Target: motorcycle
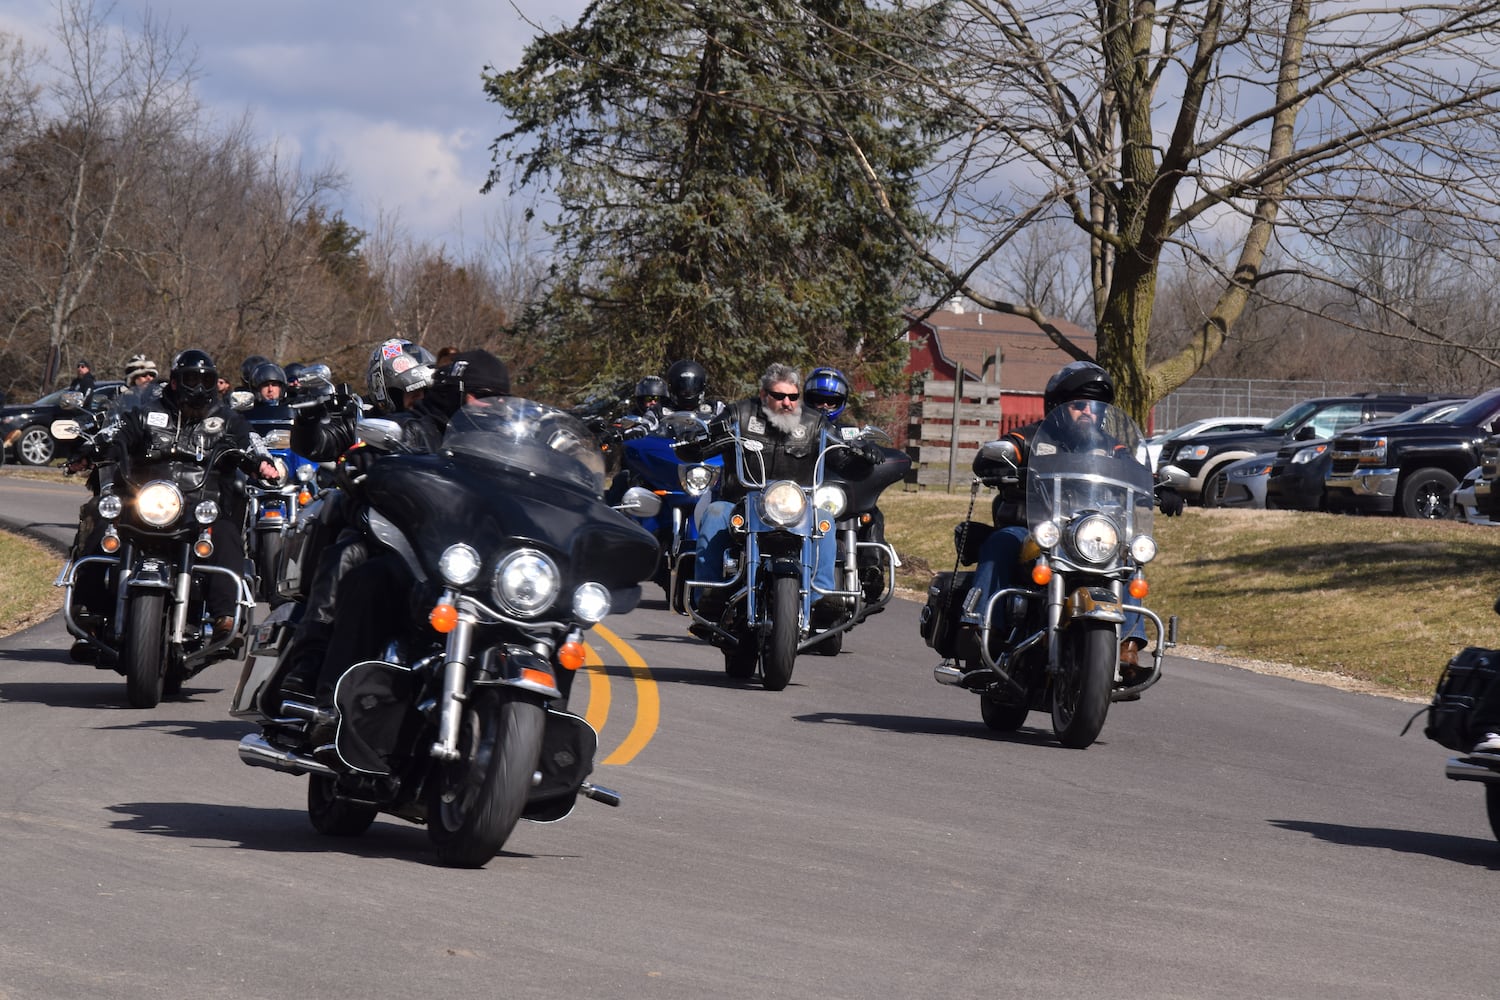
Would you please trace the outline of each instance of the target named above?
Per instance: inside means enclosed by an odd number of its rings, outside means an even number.
[[[99,464],[95,470],[98,493],[93,515],[106,523],[95,552],[73,551],[53,584],[64,588],[63,614],[67,631],[86,645],[75,656],[94,660],[100,669],[113,669],[125,677],[127,700],[135,708],[154,708],[163,698],[178,695],[184,682],[216,661],[238,657],[243,632],[251,625],[255,601],[244,574],[205,562],[215,550],[211,528],[225,506],[235,507],[237,498],[223,496],[218,486],[240,481],[211,475],[214,469],[244,460],[245,452],[204,440],[200,437],[190,442],[175,441],[170,451],[154,460]],[[231,577],[238,592],[232,629],[216,640],[205,598],[205,580],[214,573]],[[92,609],[91,620],[82,621],[75,602],[80,570],[104,573],[104,591],[111,596],[110,613]],[[65,400],[63,406],[80,414],[53,422],[51,432],[59,440],[93,441],[100,429],[98,417],[81,410],[82,395],[75,401]]]
[[[653,578],[663,589],[670,601],[675,597],[677,607],[681,605],[682,595],[672,590],[672,568],[685,557],[691,559],[698,541],[694,512],[701,498],[708,494],[717,483],[722,473],[722,457],[714,456],[692,464],[679,459],[674,448],[676,442],[693,438],[706,431],[706,424],[694,414],[672,413],[655,420],[629,416],[622,418],[621,455],[626,484],[643,487],[660,498],[662,510],[641,520],[642,525],[656,537],[661,549],[661,558]]]
[[[1494,836],[1500,840],[1500,753],[1469,751],[1483,735],[1470,724],[1470,716],[1488,688],[1500,681],[1500,651],[1468,646],[1451,659],[1441,674],[1431,703],[1410,718],[1402,731],[1402,736],[1419,715],[1427,713],[1424,736],[1459,754],[1448,759],[1444,774],[1450,780],[1479,783],[1484,787],[1487,816]],[[1496,602],[1496,611],[1500,614],[1500,601]]]
[[[1176,616],[1165,626],[1155,611],[1123,602],[1125,589],[1140,600],[1149,592],[1143,569],[1157,554],[1151,533],[1157,488],[1139,429],[1123,411],[1103,405],[1100,437],[1081,450],[1065,407],[1057,407],[1041,422],[1024,469],[1028,534],[1021,550],[1022,565],[1031,567],[1018,583],[994,593],[983,608],[971,572],[937,573],[921,614],[921,636],[943,659],[934,669],[935,680],[979,694],[983,721],[992,731],[1018,730],[1032,710],[1050,712],[1054,733],[1064,746],[1082,749],[1096,741],[1112,702],[1135,700],[1160,679],[1163,650],[1176,645]],[[1127,614],[1140,614],[1158,640],[1137,671],[1122,675],[1117,655]],[[977,466],[996,469],[998,474],[975,479],[972,496],[984,485],[1019,481],[1019,454],[1013,442],[1003,439],[982,446]],[[987,527],[967,519],[954,534],[959,566],[976,561],[978,547],[969,536]]]
[[[276,583],[287,538],[296,526],[302,511],[316,496],[319,488],[317,478],[318,464],[292,451],[290,445],[294,410],[287,405],[269,406],[255,403],[251,394],[241,389],[231,394],[233,408],[241,412],[270,454],[280,473],[279,485],[265,486],[253,483],[247,485],[249,531],[245,553],[255,567],[253,591],[258,599],[273,604],[279,603]]]
[[[375,418],[358,424],[362,444],[341,459],[346,503],[356,497],[366,506],[371,544],[399,554],[425,599],[421,615],[389,623],[382,659],[352,663],[335,684],[336,716],[281,687],[306,594],[287,587],[312,579],[302,542],[318,536],[311,523],[293,534],[282,591],[291,597],[260,625],[233,697],[231,713],[261,726],[240,741],[239,756],[245,764],[308,777],[307,810],[314,829],[331,836],[358,836],[383,812],[425,826],[443,864],[481,867],[498,853],[520,818],[549,823],[570,814],[579,794],[616,806],[619,793],[589,783],[598,737],[586,720],[565,710],[567,691],[584,658],[584,634],[608,614],[631,610],[657,559],[657,543],[636,522],[602,503],[603,458],[592,435],[572,416],[523,398],[503,397],[467,405],[454,414],[437,454],[402,454],[399,425]],[[621,504],[629,513],[648,509],[656,498],[638,489]],[[334,723],[332,742],[315,746],[313,738]]]
[[[726,578],[723,582],[692,580],[695,558],[688,552],[673,568],[672,593],[683,595],[677,610],[691,617],[690,632],[721,648],[728,677],[749,680],[759,671],[763,688],[777,692],[789,685],[797,653],[839,634],[853,623],[863,592],[859,586],[816,593],[811,579],[816,540],[835,529],[838,487],[824,478],[827,458],[834,449],[849,447],[824,430],[811,487],[788,480],[767,481],[760,442],[729,429],[738,479],[749,491],[735,506],[724,563]],[[822,598],[835,598],[843,607],[835,619],[815,622],[812,604]]]
[[[912,459],[904,452],[892,447],[889,436],[876,427],[838,427],[839,440],[851,445],[872,445],[882,451],[884,461],[860,475],[841,474],[830,469],[818,504],[836,518],[839,590],[846,593],[859,592],[851,616],[837,628],[822,631],[823,639],[812,646],[814,652],[830,656],[840,654],[844,635],[867,618],[883,611],[895,593],[895,569],[901,564],[898,555],[884,540],[883,519],[877,508],[879,497],[888,487],[906,478]]]

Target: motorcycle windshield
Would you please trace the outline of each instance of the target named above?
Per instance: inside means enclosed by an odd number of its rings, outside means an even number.
[[[1142,433],[1128,415],[1112,405],[1088,400],[1057,405],[1043,421],[1032,442],[1027,461],[1027,524],[1033,532],[1045,520],[1064,526],[1086,512],[1105,514],[1119,527],[1123,543],[1151,531],[1154,506],[1153,478]]]
[[[605,481],[605,461],[596,439],[578,419],[561,410],[519,397],[493,397],[476,400],[457,411],[450,420],[440,450],[446,454],[472,457],[534,477],[554,480],[597,495],[602,495]]]

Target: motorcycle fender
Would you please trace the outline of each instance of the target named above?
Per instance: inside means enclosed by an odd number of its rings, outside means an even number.
[[[527,820],[544,823],[556,822],[568,816],[575,805],[580,787],[593,769],[598,743],[597,733],[587,721],[575,714],[548,708],[542,746],[537,766],[540,781],[530,790],[522,816]]]
[[[479,672],[472,683],[476,686],[507,687],[531,692],[545,698],[560,698],[561,694],[556,683],[554,667],[549,660],[530,648],[518,645],[506,644],[487,648],[481,656]]]
[[[138,564],[131,573],[128,586],[131,590],[144,588],[161,589],[170,589],[172,585],[172,567],[164,561],[156,559],[147,559]]]
[[[771,575],[776,577],[791,576],[801,578],[804,568],[801,560],[785,557],[773,559],[770,566]]]
[[[1090,620],[1114,623],[1123,623],[1125,617],[1123,603],[1107,588],[1080,587],[1069,594],[1064,611],[1064,618],[1071,620]]]

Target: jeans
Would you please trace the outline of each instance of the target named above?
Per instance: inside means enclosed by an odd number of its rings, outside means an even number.
[[[724,580],[723,569],[724,556],[731,539],[729,520],[737,504],[727,501],[714,501],[704,508],[699,522],[694,575],[695,580],[719,583]],[[835,589],[835,570],[837,562],[837,540],[835,531],[830,531],[819,538],[813,538],[814,553],[813,584],[815,591],[829,591]]]
[[[1016,524],[996,529],[981,546],[972,585],[980,594],[979,609],[985,608],[993,595],[1011,586],[1020,557],[1022,545],[1029,532],[1026,528]],[[1137,639],[1144,643],[1146,639],[1143,616],[1137,613],[1127,613],[1121,632],[1121,639]],[[1125,590],[1123,594],[1123,604],[1139,607],[1140,601]]]

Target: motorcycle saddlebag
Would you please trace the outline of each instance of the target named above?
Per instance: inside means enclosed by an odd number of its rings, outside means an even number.
[[[919,633],[927,644],[946,659],[960,655],[960,619],[963,601],[972,586],[974,573],[970,571],[956,572],[943,572],[935,575],[928,589],[927,601],[920,615]]]
[[[1467,752],[1480,734],[1470,732],[1470,715],[1481,698],[1500,673],[1500,651],[1469,646],[1451,659],[1440,677],[1433,699],[1427,710],[1427,723],[1423,731],[1426,737],[1451,750]]]

